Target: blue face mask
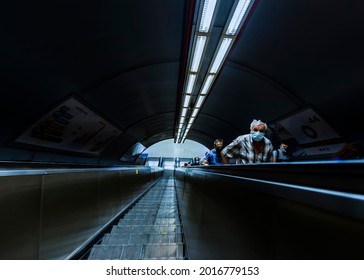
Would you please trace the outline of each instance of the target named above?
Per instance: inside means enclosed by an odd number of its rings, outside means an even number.
[[[258,131],[256,132],[252,131],[251,133],[252,137],[253,140],[259,142],[257,141],[261,141],[264,137],[264,134]]]
[[[286,153],[286,149],[284,148],[280,149],[283,151],[281,152],[285,154]]]

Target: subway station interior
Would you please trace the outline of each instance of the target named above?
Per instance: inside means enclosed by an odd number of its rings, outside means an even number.
[[[171,260],[229,260],[364,259],[364,131],[363,127],[364,79],[364,2],[352,0],[293,1],[275,0],[141,0],[137,1],[95,0],[30,1],[14,0],[1,3],[0,56],[1,97],[0,108],[0,260],[100,260],[104,259]],[[292,155],[291,161],[241,164],[234,159],[223,165],[184,166],[196,156],[202,159],[205,151],[213,149],[215,139],[223,139],[225,146],[241,135],[249,134],[252,119],[263,120],[268,128],[265,135],[276,149],[283,142],[289,145]],[[168,153],[166,145],[152,155],[148,150],[167,140],[182,153]],[[189,154],[189,142],[200,146],[202,154]]]

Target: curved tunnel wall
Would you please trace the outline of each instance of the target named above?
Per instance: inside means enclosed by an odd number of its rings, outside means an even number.
[[[177,193],[187,246],[188,258],[193,259],[363,259],[364,242],[362,237],[364,233],[364,199],[362,185],[364,175],[362,170],[363,162],[354,163],[296,164],[266,164],[251,166],[231,166],[199,168],[180,168],[176,170]]]
[[[141,167],[78,169],[4,170],[0,172],[0,223],[5,226],[0,231],[0,259],[63,259],[93,235],[118,213],[126,207],[139,195],[149,187],[161,176],[162,172],[160,168],[153,168]]]

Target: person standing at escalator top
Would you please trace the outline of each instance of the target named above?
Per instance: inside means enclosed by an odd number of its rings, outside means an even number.
[[[229,163],[229,158],[237,158],[237,164],[246,164],[267,162],[271,162],[272,160],[273,145],[269,139],[264,136],[267,130],[267,124],[260,120],[254,119],[250,126],[250,132],[251,133],[239,136],[223,149],[221,153],[222,158],[225,164]]]
[[[223,148],[223,140],[221,139],[216,139],[214,142],[214,150],[213,148],[210,152],[205,155],[205,157],[202,162],[202,165],[223,165],[223,161],[221,156],[221,152]]]
[[[292,156],[289,149],[289,145],[283,142],[282,141],[278,149],[273,151],[273,162],[287,162],[291,160],[292,158]]]

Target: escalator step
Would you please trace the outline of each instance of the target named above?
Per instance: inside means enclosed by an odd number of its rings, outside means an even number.
[[[131,208],[118,223],[112,227],[111,232],[104,235],[99,244],[94,245],[87,259],[122,259],[127,260],[152,259],[184,259],[184,250],[182,227],[179,216],[176,195],[174,187],[174,180],[170,178],[162,178],[154,187]]]
[[[95,245],[92,249],[88,260],[101,260],[99,259],[108,260],[114,260],[121,259],[125,260],[146,259],[183,259],[183,243],[178,243],[176,244],[146,244],[114,245]]]
[[[101,244],[106,245],[116,245],[131,244],[140,243],[144,244],[151,243],[157,243],[155,244],[163,243],[167,244],[176,243],[182,243],[182,234],[135,234],[126,233],[122,234],[106,234],[103,238]]]
[[[126,232],[141,233],[156,233],[160,234],[177,233],[181,233],[182,231],[181,226],[171,225],[167,226],[159,225],[149,225],[145,226],[139,225],[132,226],[134,225],[120,226],[117,225],[112,227],[111,233],[117,234]]]

